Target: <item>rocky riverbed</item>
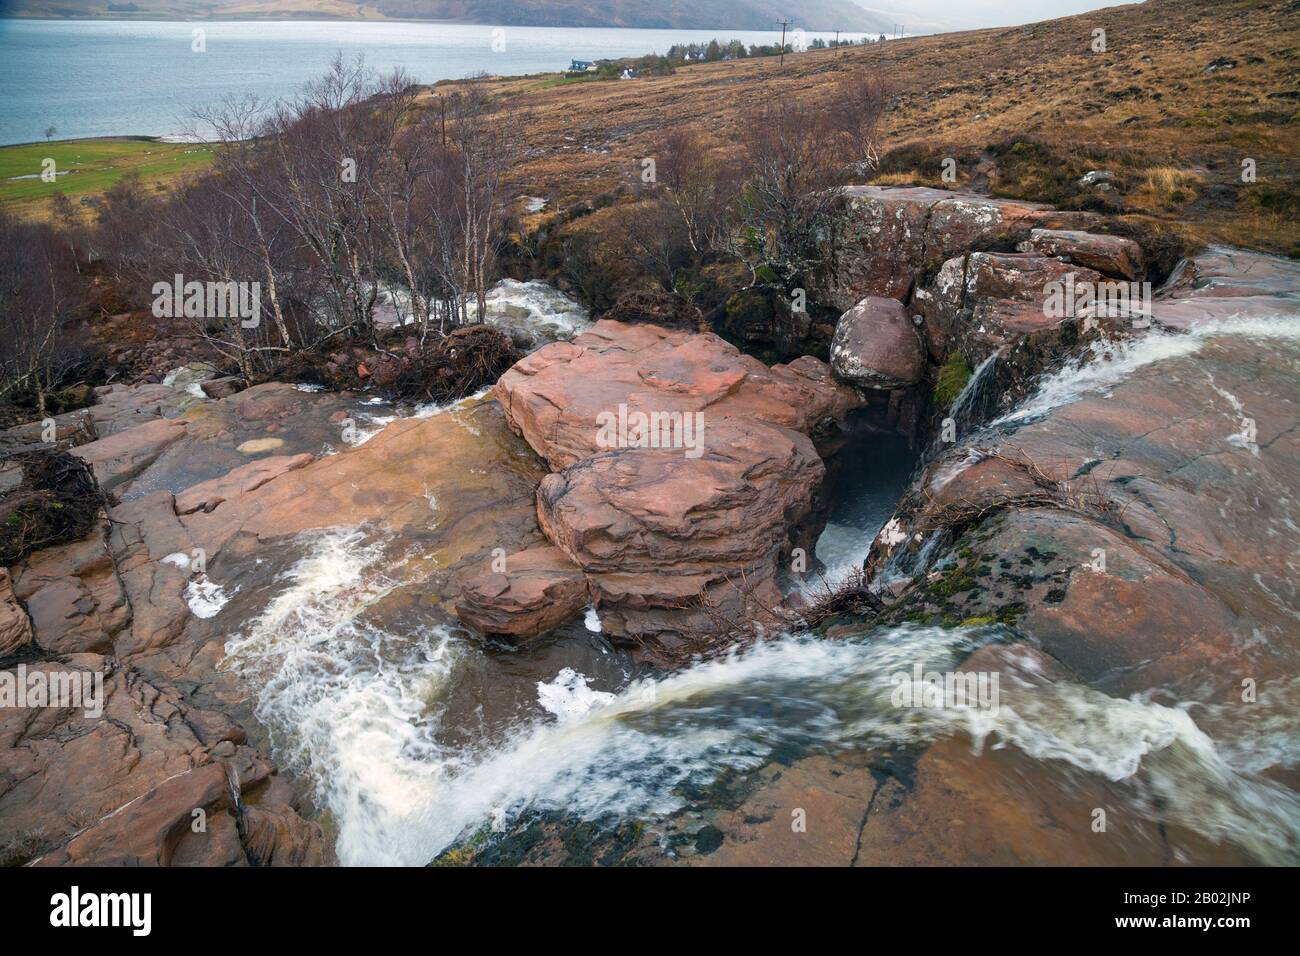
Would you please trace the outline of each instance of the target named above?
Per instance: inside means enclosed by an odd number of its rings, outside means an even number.
[[[367,396],[272,384],[235,392],[182,382],[105,389],[92,409],[60,418],[58,438],[90,464],[109,501],[100,527],[85,540],[39,550],[0,576],[0,669],[104,674],[103,713],[75,707],[0,707],[0,844],[9,863],[269,864],[483,862],[812,863],[1282,863],[1300,859],[1296,758],[1297,362],[1300,358],[1300,268],[1286,260],[1215,248],[1173,265],[1102,217],[931,190],[854,189],[850,226],[827,253],[837,267],[817,295],[845,310],[828,355],[769,367],[710,333],[585,317],[513,366],[490,392],[447,406],[395,410]],[[996,707],[906,706],[897,697],[919,672],[998,677]],[[1150,315],[1051,309],[1051,286],[1158,283]],[[808,607],[823,577],[864,563],[870,600]],[[852,506],[891,493],[864,477],[875,457],[892,476],[895,509]],[[954,396],[933,387],[946,365],[976,372]]]

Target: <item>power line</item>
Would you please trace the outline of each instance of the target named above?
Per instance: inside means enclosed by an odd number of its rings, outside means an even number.
[[[778,24],[782,26],[782,34],[780,52],[780,66],[783,67],[783,63],[785,48],[785,42],[786,28],[791,25],[792,25],[793,21],[788,19],[777,20]]]

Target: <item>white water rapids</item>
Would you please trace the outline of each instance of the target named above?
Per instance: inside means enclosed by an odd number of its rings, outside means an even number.
[[[789,634],[728,658],[701,664],[655,681],[638,680],[615,694],[593,692],[572,669],[539,686],[537,717],[512,728],[504,740],[480,751],[438,744],[438,693],[479,648],[435,627],[423,634],[396,636],[373,630],[359,620],[392,586],[376,562],[382,551],[355,532],[333,532],[311,541],[306,555],[284,577],[282,589],[243,636],[228,643],[228,664],[259,691],[258,717],[271,730],[278,757],[314,781],[317,798],[338,826],[337,852],[344,865],[424,865],[452,842],[485,824],[500,825],[523,810],[557,810],[583,817],[661,817],[684,806],[679,785],[712,781],[724,768],[744,770],[763,766],[779,748],[811,753],[922,742],[960,732],[978,746],[1013,746],[1040,760],[1058,761],[1115,781],[1139,781],[1166,801],[1165,815],[1215,838],[1232,837],[1268,859],[1300,842],[1300,806],[1292,792],[1234,768],[1186,710],[1108,696],[1073,684],[1004,687],[997,712],[895,708],[893,676],[920,663],[929,670],[948,671],[972,648],[999,636],[984,629],[893,628],[855,640],[830,641]]]
[[[347,528],[302,539],[297,562],[268,590],[275,595],[259,616],[227,644],[227,663],[257,695],[256,715],[271,734],[275,756],[312,782],[317,803],[337,826],[337,853],[342,864],[424,865],[457,840],[487,825],[500,828],[524,811],[559,811],[581,818],[662,818],[686,806],[683,785],[709,783],[725,770],[752,771],[781,753],[811,754],[917,744],[954,734],[980,747],[1012,747],[1042,762],[1120,783],[1144,812],[1195,830],[1214,841],[1231,840],[1265,863],[1300,861],[1300,802],[1295,793],[1260,774],[1297,767],[1295,685],[1260,705],[1246,725],[1206,704],[1169,706],[1142,698],[1119,699],[1070,683],[1005,681],[996,711],[898,708],[891,701],[898,672],[953,670],[975,647],[1007,637],[1000,629],[899,627],[839,641],[786,634],[724,659],[699,664],[660,679],[641,679],[610,690],[594,689],[582,672],[560,666],[537,683],[534,712],[488,742],[452,745],[441,741],[445,692],[487,652],[438,625],[392,634],[370,624],[366,613],[395,588],[381,544]],[[1111,357],[1050,376],[1024,407],[1001,421],[1014,422],[1111,386],[1144,365],[1189,354],[1223,332],[1300,340],[1300,323],[1280,320],[1179,335],[1154,333],[1128,346],[1111,347]]]

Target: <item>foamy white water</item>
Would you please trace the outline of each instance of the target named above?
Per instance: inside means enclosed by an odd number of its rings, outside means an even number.
[[[486,295],[486,323],[506,328],[522,328],[546,339],[567,339],[591,325],[588,310],[575,300],[545,282],[502,279]]]
[[[231,595],[227,594],[222,585],[212,581],[204,574],[200,574],[186,584],[185,597],[191,613],[202,619],[208,619],[216,616],[228,603]]]
[[[1077,363],[1044,378],[1033,396],[1015,410],[996,420],[993,424],[1012,424],[1038,418],[1055,408],[1074,402],[1089,393],[1106,393],[1146,365],[1192,356],[1215,339],[1227,336],[1300,342],[1300,316],[1279,316],[1272,318],[1237,318],[1212,321],[1195,327],[1187,332],[1153,330],[1142,336],[1115,343],[1099,341],[1091,344],[1091,353],[1083,363]]]
[[[381,549],[356,532],[333,532],[311,542],[262,615],[227,645],[228,663],[258,693],[257,717],[271,730],[276,756],[313,781],[318,802],[338,824],[338,856],[344,864],[424,865],[451,844],[484,826],[500,827],[524,811],[557,811],[584,819],[661,817],[685,806],[681,785],[708,783],[725,769],[750,770],[766,764],[777,751],[810,753],[920,743],[948,734],[968,736],[974,748],[1012,746],[1043,762],[1065,765],[1127,785],[1148,812],[1247,847],[1264,861],[1300,859],[1300,806],[1291,791],[1253,775],[1261,769],[1257,753],[1246,767],[1241,753],[1220,747],[1199,726],[1188,709],[1114,698],[1077,685],[1005,679],[996,711],[898,708],[890,701],[899,675],[919,663],[929,671],[948,672],[975,646],[1000,637],[990,629],[890,628],[857,640],[830,641],[792,634],[664,677],[637,681],[615,694],[592,691],[584,676],[566,667],[538,686],[538,714],[493,744],[456,748],[440,745],[435,736],[441,720],[436,691],[454,679],[458,662],[479,651],[436,628],[419,637],[398,639],[363,624],[363,612],[390,591],[391,583],[379,567]],[[1160,811],[1144,803],[1152,793],[1163,801]]]

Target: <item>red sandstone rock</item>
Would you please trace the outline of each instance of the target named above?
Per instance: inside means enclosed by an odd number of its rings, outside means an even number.
[[[15,596],[8,569],[0,568],[0,658],[10,655],[30,643],[33,636],[30,620]]]
[[[504,556],[504,571],[488,571],[467,581],[455,611],[462,621],[484,634],[524,638],[534,637],[570,620],[591,602],[585,575],[559,548],[540,547]]]
[[[141,473],[151,464],[172,444],[185,438],[185,420],[156,419],[73,449],[73,453],[90,464],[101,489],[110,493]]]
[[[553,344],[523,359],[502,377],[495,390],[512,426],[559,472],[544,479],[538,494],[538,519],[547,536],[587,574],[607,631],[616,637],[669,642],[716,628],[715,614],[735,614],[743,604],[773,607],[781,601],[773,582],[778,558],[804,530],[825,471],[812,440],[861,402],[851,390],[835,382],[826,364],[808,357],[771,369],[714,336],[604,320],[570,342]],[[638,413],[659,424],[648,443],[632,423]],[[691,424],[690,442],[660,441],[686,435],[677,426]]]
[[[177,514],[184,515],[198,511],[211,512],[230,497],[252,491],[282,475],[310,464],[315,459],[310,453],[292,456],[273,456],[257,460],[231,470],[225,476],[194,485],[176,497],[175,506]]]
[[[1093,269],[1108,276],[1134,280],[1143,272],[1143,258],[1141,249],[1135,241],[1122,237],[1067,230],[1033,229],[1028,241],[1022,244],[1023,250],[1036,252],[1042,255],[1067,258],[1072,263]]]
[[[62,653],[102,652],[111,649],[113,639],[129,624],[131,611],[111,557],[105,545],[106,529],[101,525],[84,540],[35,552],[12,569],[15,592],[27,607],[36,642],[47,650]]]
[[[287,841],[279,845],[264,832],[259,844],[306,863],[322,861],[320,827],[300,820],[295,828],[284,817],[295,817],[286,788],[275,786],[274,768],[230,730],[228,718],[192,707],[175,687],[97,655],[79,654],[54,663],[29,664],[28,672],[102,674],[102,714],[80,707],[0,708],[0,809],[0,845],[19,855],[7,861],[20,863],[37,856],[43,865],[75,864],[90,865],[242,865],[255,861],[242,843],[233,809],[235,794],[257,804],[268,816],[256,826],[261,829],[278,819]],[[206,832],[194,832],[194,809],[206,811]],[[207,743],[194,727],[208,728]]]
[[[704,432],[705,453],[692,459],[678,449],[628,449],[595,455],[543,480],[538,495],[539,522],[549,537],[590,576],[607,629],[618,636],[654,637],[656,630],[684,633],[709,627],[698,605],[703,597],[733,610],[750,589],[776,605],[780,599],[771,585],[778,556],[789,551],[796,528],[810,516],[814,495],[824,476],[824,466],[808,438],[801,433],[753,420],[724,419]]]
[[[554,343],[524,358],[501,378],[494,390],[511,425],[556,470],[601,451],[599,415],[618,414],[620,404],[632,412],[675,414],[703,412],[707,426],[724,418],[752,418],[814,434],[822,423],[839,419],[861,402],[853,391],[828,379],[823,362],[806,357],[786,365],[768,367],[713,335],[666,330],[657,326],[602,321],[569,342]]]

